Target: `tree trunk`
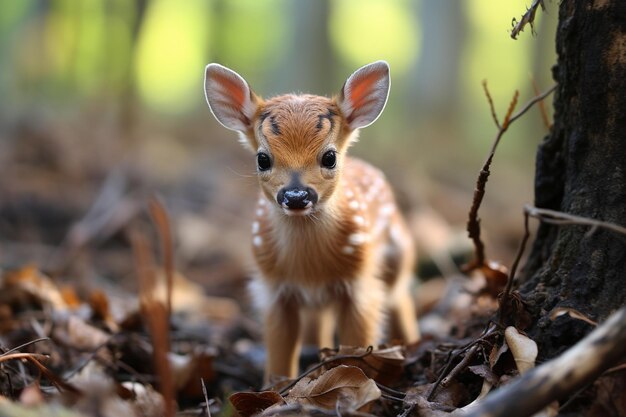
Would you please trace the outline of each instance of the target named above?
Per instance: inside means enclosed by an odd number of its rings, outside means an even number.
[[[554,100],[555,114],[552,132],[539,147],[536,161],[535,203],[537,207],[552,209],[626,226],[626,3],[622,0],[564,0],[560,5],[556,43],[559,60],[552,73],[558,85]],[[626,236],[603,230],[592,231],[589,227],[541,225],[526,266],[520,291],[536,319],[530,334],[539,343],[540,359],[554,357],[591,330],[591,325],[564,316],[551,321],[548,314],[556,307],[563,306],[575,308],[595,320],[602,321],[613,311],[626,303]]]

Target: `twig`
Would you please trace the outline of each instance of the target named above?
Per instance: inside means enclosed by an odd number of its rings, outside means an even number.
[[[446,380],[446,384],[466,367],[471,358],[465,361],[465,357],[454,369],[452,365],[455,359],[461,354],[467,351],[466,357],[470,352],[479,343],[484,341],[489,337],[499,334],[497,330],[498,328],[494,323],[490,323],[489,327],[485,329],[481,336],[471,342],[456,350],[456,352],[450,354],[445,366],[435,382],[430,388],[426,397],[427,401],[432,401],[439,386]],[[464,366],[459,366],[462,362]],[[455,375],[451,375],[453,371]],[[477,352],[473,352],[472,357],[473,355]]]
[[[43,337],[25,343],[23,344],[13,348],[1,354],[0,353],[0,358],[8,354],[18,351],[23,348],[39,342],[42,341],[48,341],[51,339],[48,337]]]
[[[154,196],[150,199],[149,206],[149,210],[157,230],[159,234],[161,246],[161,254],[163,258],[163,262],[166,279],[166,300],[168,316],[168,324],[172,313],[172,296],[174,273],[174,266],[173,243],[169,216],[165,207],[161,200],[158,196]]]
[[[626,355],[626,307],[622,307],[582,340],[558,357],[535,368],[503,387],[490,394],[467,413],[465,417],[494,416],[520,417],[532,415],[545,407],[557,398],[563,398],[575,392],[581,387],[594,380],[605,371],[621,361]]]
[[[340,355],[329,358],[317,364],[303,373],[278,392],[282,395],[284,395],[292,388],[302,379],[310,374],[315,371],[330,363],[346,359],[360,359],[365,357],[371,354],[373,350],[373,346],[368,346],[367,350],[363,353],[358,355]]]
[[[511,38],[515,40],[519,34],[525,27],[528,23],[531,27],[531,30],[534,34],[534,28],[533,24],[535,19],[537,9],[540,5],[544,11],[545,9],[544,0],[534,0],[530,7],[522,17],[518,23],[517,19],[513,18],[512,25],[513,23],[513,28],[511,32]]]
[[[542,99],[538,104],[540,112],[544,125],[548,131],[552,128],[552,123],[550,122],[548,114],[546,108],[545,103]],[[539,95],[540,91],[534,78],[535,77],[531,77],[532,84],[533,86],[533,90],[535,95]]]
[[[542,100],[555,90],[555,85],[540,95],[536,96],[527,103],[516,113],[512,114],[516,106],[519,94],[517,89],[509,105],[508,111],[502,124],[499,128],[489,154],[485,161],[477,179],[471,208],[470,208],[467,225],[468,236],[472,239],[475,247],[475,259],[469,264],[464,267],[463,271],[467,273],[475,269],[485,266],[485,254],[484,245],[480,237],[481,231],[478,211],[484,197],[486,185],[490,172],[490,167],[500,140],[511,124],[517,120],[529,110],[533,105]],[[485,82],[484,87],[488,94],[488,90]],[[488,95],[488,101],[490,96]]]
[[[201,383],[203,394],[205,399],[206,409],[206,413],[207,417],[211,417],[211,415],[209,403],[206,386],[203,378],[201,378]]]
[[[441,382],[441,386],[444,387],[448,386],[451,381],[463,370],[468,366],[469,362],[473,359],[476,354],[478,350],[479,344],[474,344],[467,352],[463,358]]]
[[[488,89],[487,82],[487,80],[483,80],[482,83],[483,88],[485,95],[487,98],[490,109],[491,114],[495,124],[499,130],[501,127],[500,122],[499,122],[492,97]]]
[[[164,399],[165,406],[164,415],[168,417],[173,417],[175,412],[174,387],[172,372],[168,359],[169,345],[169,324],[166,307],[160,302],[154,299],[155,276],[154,263],[148,243],[145,237],[136,230],[132,230],[130,235],[135,261],[135,265],[139,283],[140,303],[144,319],[150,331],[153,347],[153,357],[155,369],[159,379],[160,392]]]
[[[504,315],[508,310],[507,308],[513,284],[516,277],[516,273],[518,266],[526,247],[530,235],[529,226],[529,215],[526,209],[524,209],[524,234],[517,253],[507,278],[507,283],[500,299],[499,316],[500,323],[503,323]]]
[[[551,224],[568,225],[584,225],[591,226],[595,228],[602,228],[613,231],[620,234],[626,235],[626,227],[621,226],[610,222],[606,222],[553,210],[535,207],[530,205],[525,205],[524,209],[528,214],[529,216],[540,219],[543,222]]]
[[[28,353],[11,353],[0,356],[0,363],[11,360],[26,360],[35,365],[42,374],[60,391],[64,390],[73,393],[80,393],[80,391],[72,385],[64,381],[57,376],[39,361],[41,359],[48,359],[47,355]]]

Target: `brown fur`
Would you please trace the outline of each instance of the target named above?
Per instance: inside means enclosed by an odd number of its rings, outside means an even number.
[[[414,246],[407,228],[396,206],[391,188],[380,171],[365,162],[346,156],[346,150],[357,134],[353,123],[370,124],[383,108],[387,90],[374,90],[389,69],[378,62],[353,75],[354,81],[347,88],[352,101],[344,105],[344,92],[334,99],[310,95],[285,95],[264,100],[250,92],[250,102],[241,102],[242,95],[232,91],[238,85],[245,92],[248,88],[236,74],[229,76],[228,69],[207,67],[207,78],[210,82],[221,77],[228,77],[221,90],[208,82],[207,99],[215,102],[214,114],[225,126],[244,132],[246,141],[255,150],[272,156],[272,168],[258,173],[261,191],[253,227],[253,252],[260,273],[251,284],[252,294],[264,312],[264,332],[268,355],[266,379],[273,375],[294,377],[298,371],[297,362],[303,335],[323,347],[333,344],[333,333],[337,330],[340,344],[358,346],[374,345],[380,339],[385,313],[389,319],[390,336],[408,342],[416,341],[419,337],[410,287],[414,260]],[[318,200],[308,215],[291,215],[276,200],[277,193],[295,177],[317,192]],[[329,150],[336,150],[337,164],[335,169],[321,168],[321,158]],[[254,115],[232,112],[238,108],[256,108]],[[351,115],[342,114],[342,109],[350,111]],[[220,76],[211,78],[210,70]],[[242,119],[246,128],[242,131]]]

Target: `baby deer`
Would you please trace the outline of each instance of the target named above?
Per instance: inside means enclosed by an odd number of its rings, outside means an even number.
[[[341,345],[366,346],[377,344],[385,316],[389,319],[390,337],[412,342],[420,339],[410,289],[414,259],[414,246],[408,229],[397,207],[389,185],[380,171],[365,162],[346,156],[348,146],[357,140],[358,129],[370,125],[378,118],[386,104],[390,86],[389,66],[385,61],[379,61],[360,68],[349,77],[338,96],[330,99],[322,96],[288,94],[265,100],[255,94],[244,79],[233,71],[218,64],[208,64],[205,74],[205,98],[215,118],[225,127],[239,132],[242,142],[255,152],[261,194],[256,207],[256,218],[252,225],[252,246],[259,274],[250,284],[253,298],[264,313],[264,334],[267,350],[266,381],[272,376],[296,377],[298,369],[298,359],[304,334],[320,347],[334,346],[335,325]]]

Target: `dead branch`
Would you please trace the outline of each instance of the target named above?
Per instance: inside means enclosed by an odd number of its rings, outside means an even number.
[[[479,268],[485,266],[485,254],[484,245],[480,237],[481,231],[478,211],[484,197],[486,185],[490,172],[490,166],[494,157],[496,149],[502,137],[512,123],[516,121],[530,109],[535,104],[543,100],[556,89],[556,85],[526,103],[523,108],[513,115],[518,99],[519,93],[517,89],[511,101],[506,115],[501,126],[499,125],[497,116],[492,106],[492,101],[490,97],[486,83],[483,84],[489,102],[492,109],[492,114],[498,130],[496,137],[493,143],[489,154],[480,172],[476,182],[473,199],[468,218],[467,227],[468,235],[473,242],[475,247],[475,259],[469,264],[464,267],[463,271],[467,273]]]
[[[157,196],[153,196],[150,200],[149,205],[149,210],[159,235],[161,246],[161,255],[163,259],[163,263],[166,279],[166,300],[168,316],[168,323],[172,312],[172,297],[174,274],[174,265],[173,242],[171,230],[171,226],[168,213],[161,199]]]
[[[130,236],[135,262],[136,271],[139,283],[140,303],[142,314],[149,330],[152,341],[154,366],[159,379],[160,392],[163,397],[165,406],[164,416],[170,417],[175,415],[175,405],[174,382],[168,356],[170,348],[169,339],[169,324],[166,306],[154,298],[155,279],[155,267],[150,246],[145,236],[136,230],[132,230]]]
[[[549,132],[552,127],[552,124],[549,119],[548,113],[546,109],[545,102],[541,100],[538,104],[540,113],[542,118],[542,120],[547,131]],[[531,78],[532,82],[533,90],[535,95],[539,95],[540,91],[534,78]]]
[[[463,370],[468,366],[471,360],[478,350],[479,343],[484,342],[489,338],[501,334],[497,326],[492,323],[485,330],[481,336],[469,343],[457,349],[454,353],[450,354],[446,364],[442,371],[439,375],[437,379],[430,388],[426,396],[427,401],[432,401],[437,391],[438,387],[444,383],[447,385]],[[464,352],[467,352],[465,356],[456,366],[452,366],[455,360]]]
[[[526,25],[530,25],[532,33],[534,34],[534,21],[536,16],[536,12],[539,6],[541,6],[542,10],[545,10],[545,5],[543,0],[534,0],[530,7],[522,17],[520,21],[518,21],[514,17],[512,21],[513,28],[511,32],[511,38],[515,40],[521,31],[523,31]]]
[[[626,228],[622,226],[613,223],[601,221],[584,217],[548,209],[539,208],[525,204],[524,210],[532,217],[537,218],[546,223],[560,225],[584,225],[592,227],[592,231],[598,228],[602,228],[626,235]]]
[[[570,395],[583,386],[593,381],[604,372],[617,364],[626,357],[626,307],[622,307],[589,335],[558,357],[530,371],[516,380],[489,395],[464,415],[469,417],[488,416],[496,416],[519,417],[532,415],[547,406],[553,401]]]

